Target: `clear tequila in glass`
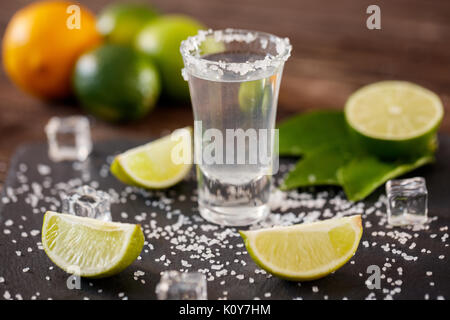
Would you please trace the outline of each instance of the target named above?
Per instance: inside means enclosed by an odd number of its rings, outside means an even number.
[[[270,193],[272,177],[276,170],[277,156],[274,152],[277,136],[274,128],[278,95],[284,63],[289,56],[291,48],[289,41],[269,34],[251,31],[227,29],[220,31],[207,31],[190,38],[182,43],[181,50],[185,63],[184,76],[188,79],[195,120],[194,137],[195,159],[197,167],[199,212],[205,219],[223,225],[246,225],[251,224],[265,217],[269,212],[268,202]]]

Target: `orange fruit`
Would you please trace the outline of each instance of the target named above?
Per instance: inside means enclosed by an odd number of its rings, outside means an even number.
[[[3,62],[5,70],[13,82],[25,91],[38,97],[46,99],[63,98],[71,93],[71,74],[77,58],[85,51],[101,42],[101,36],[96,30],[96,24],[95,17],[90,11],[76,3],[65,1],[41,1],[27,6],[15,13],[8,25],[3,40]]]

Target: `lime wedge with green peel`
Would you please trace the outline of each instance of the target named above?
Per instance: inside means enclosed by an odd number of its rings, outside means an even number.
[[[94,219],[50,212],[45,213],[42,230],[42,245],[47,255],[57,266],[66,271],[83,277],[96,278],[111,276],[118,273],[130,265],[139,256],[144,244],[144,236],[140,225],[107,222]]]
[[[112,164],[110,170],[119,180],[125,183],[151,189],[159,189],[171,187],[182,180],[190,171],[192,164],[192,130],[190,127],[176,130],[172,134],[147,144],[129,150],[122,154],[118,155]]]
[[[318,279],[327,275],[344,265],[354,254],[358,247],[362,234],[361,215],[332,219],[313,223],[248,231],[241,231],[247,250],[257,265],[274,275],[287,280],[301,281]]]
[[[402,81],[383,81],[366,86],[356,91],[347,101],[345,108],[345,117],[356,138],[369,152],[385,158],[411,157],[424,154],[436,149],[436,133],[443,116],[443,107],[440,98],[433,92],[415,84]]]
[[[126,184],[131,185],[136,185],[133,180],[131,180],[127,174],[122,168],[119,162],[117,156],[113,161],[110,167],[110,170],[113,175],[120,181]]]

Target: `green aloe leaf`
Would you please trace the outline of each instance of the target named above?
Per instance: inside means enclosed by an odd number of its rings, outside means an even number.
[[[339,146],[328,146],[307,155],[299,161],[297,163],[295,167],[286,177],[283,182],[283,185],[279,187],[284,190],[301,187],[316,185],[341,185],[337,174],[339,169],[351,159],[351,153]]]
[[[311,153],[326,146],[333,146],[348,145],[351,141],[348,135],[348,131],[343,111],[327,110],[313,111],[295,116],[285,121],[279,125],[279,155],[298,156]]]
[[[426,164],[434,161],[434,156],[430,154],[411,160],[386,161],[365,153],[363,149],[353,142],[348,132],[343,111],[314,111],[298,115],[282,123],[279,127],[279,155],[302,156],[292,171],[287,174],[280,188],[286,190],[301,187],[323,185],[337,185],[342,186],[349,200],[356,201],[363,199],[388,180],[395,178]]]
[[[360,157],[356,157],[339,169],[337,175],[341,185],[342,185],[349,200],[354,201],[362,200],[363,199],[388,180],[395,178],[419,167],[434,161],[433,155],[426,155],[414,160],[406,161],[388,162],[380,160],[373,156],[367,155]]]

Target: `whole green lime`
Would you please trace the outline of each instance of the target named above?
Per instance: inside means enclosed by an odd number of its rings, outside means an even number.
[[[150,60],[129,47],[108,44],[99,47],[82,55],[78,60],[74,69],[73,84],[75,93],[87,111],[101,118],[111,121],[127,121],[141,118],[154,108],[160,92],[160,82],[157,70]]]
[[[98,16],[97,25],[97,29],[105,38],[110,43],[129,45],[132,44],[137,33],[144,25],[158,16],[157,12],[150,6],[143,4],[116,3],[106,7]]]
[[[147,25],[137,34],[135,44],[137,50],[152,58],[159,68],[162,80],[164,93],[171,98],[181,100],[185,100],[189,98],[189,92],[188,85],[181,75],[181,71],[184,66],[180,50],[180,46],[181,42],[190,36],[196,35],[200,29],[206,29],[201,23],[187,16],[175,15],[167,15],[154,20]]]

